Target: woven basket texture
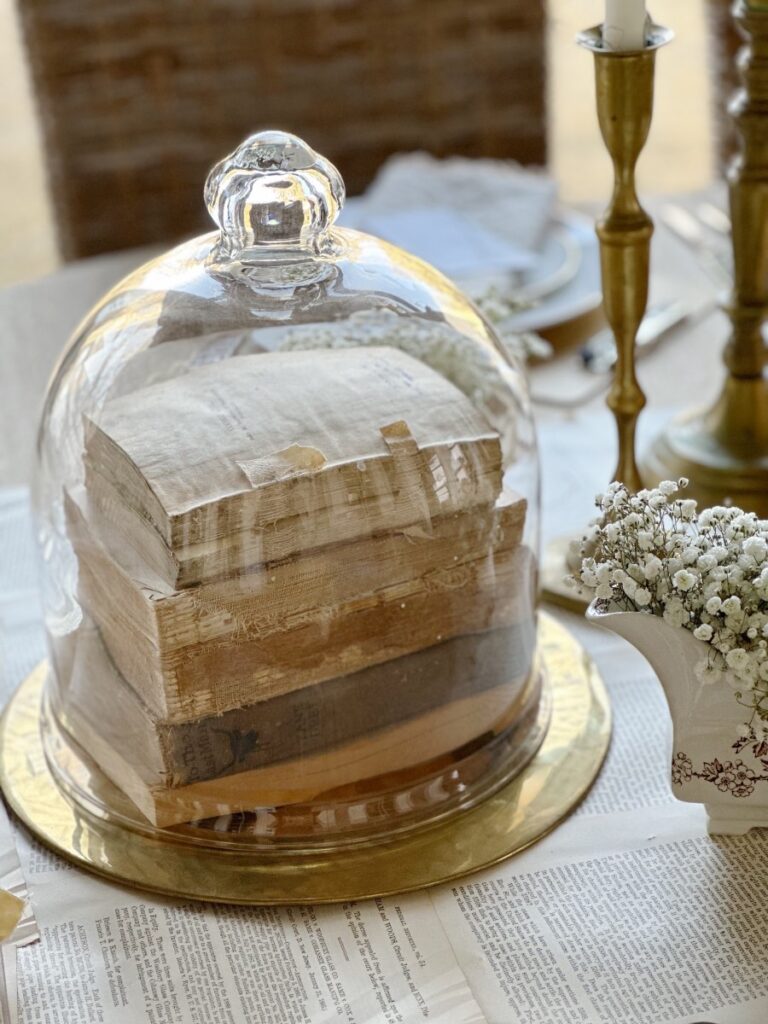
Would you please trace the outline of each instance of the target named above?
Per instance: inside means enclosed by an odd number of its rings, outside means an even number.
[[[545,20],[543,0],[21,0],[20,13],[38,103],[61,252],[65,259],[186,236],[210,225],[202,204],[202,186],[208,167],[252,131],[277,126],[300,135],[339,165],[351,194],[361,191],[391,153],[422,148],[433,153],[513,158],[527,164],[545,163]]]

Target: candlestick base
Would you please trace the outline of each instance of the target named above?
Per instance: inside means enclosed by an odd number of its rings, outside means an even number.
[[[711,409],[690,411],[674,419],[657,438],[643,460],[641,470],[646,486],[654,486],[662,479],[689,478],[689,495],[703,506],[733,504],[768,519],[768,379],[728,377],[721,396]]]

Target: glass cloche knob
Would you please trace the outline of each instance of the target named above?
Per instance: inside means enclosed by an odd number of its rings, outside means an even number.
[[[342,178],[335,166],[294,135],[280,131],[263,131],[249,137],[236,150],[213,167],[206,181],[204,195],[209,213],[222,232],[218,252],[226,258],[241,260],[256,259],[268,252],[300,249],[309,254],[320,251],[325,233],[335,220],[344,201],[345,191]]]

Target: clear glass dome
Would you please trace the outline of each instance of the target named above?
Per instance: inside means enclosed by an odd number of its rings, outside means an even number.
[[[537,456],[525,380],[469,300],[433,268],[381,240],[332,225],[345,196],[337,169],[294,136],[267,131],[252,137],[211,171],[205,187],[206,204],[219,230],[181,245],[136,271],[106,295],[80,326],[53,376],[41,423],[36,513],[44,565],[46,620],[52,665],[42,718],[47,755],[60,784],[88,813],[116,816],[133,829],[168,829],[194,843],[249,843],[295,849],[377,840],[472,806],[518,772],[542,740],[548,713],[535,657],[538,521]]]

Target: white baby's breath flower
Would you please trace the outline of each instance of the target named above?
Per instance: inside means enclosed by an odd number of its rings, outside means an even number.
[[[689,615],[682,602],[679,598],[673,598],[667,602],[662,616],[666,622],[676,628],[682,627],[689,620]]]
[[[731,511],[735,512],[732,523],[734,528],[748,533],[753,533],[756,527],[757,521],[757,517],[752,513],[744,513],[734,509]]]
[[[754,659],[750,657],[746,651],[748,660],[742,669],[738,673],[742,682],[747,684],[751,688],[753,688],[758,679],[758,664]],[[743,648],[738,649],[743,651]]]
[[[595,575],[599,584],[606,584],[610,582],[611,574],[611,563],[603,562],[595,565]]]
[[[646,580],[651,581],[656,579],[659,575],[663,567],[661,559],[654,555],[646,558],[643,568],[643,573]]]
[[[744,541],[743,546],[743,552],[754,560],[759,563],[765,560],[768,549],[768,545],[763,537],[759,536],[751,536]]]
[[[631,494],[620,484],[613,484],[597,501],[599,512],[588,551],[582,546],[583,560],[580,577],[605,605],[659,615],[674,628],[687,628],[706,647],[707,653],[695,670],[702,682],[733,685],[735,696],[752,715],[751,722],[768,714],[768,522],[736,508],[719,506],[697,513],[695,502],[676,495],[688,482],[681,480]]]
[[[697,504],[695,500],[691,499],[686,499],[679,503],[681,517],[687,521],[692,521],[696,518]]]
[[[734,648],[727,653],[725,657],[726,663],[732,670],[739,672],[745,669],[749,662],[749,654],[742,648]]]
[[[690,591],[699,582],[699,577],[692,572],[686,569],[680,569],[673,575],[673,583],[678,590],[684,592]]]
[[[598,583],[597,577],[592,569],[586,567],[581,570],[581,582],[590,589],[594,589]]]

